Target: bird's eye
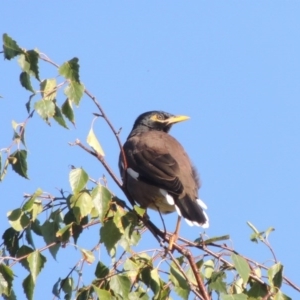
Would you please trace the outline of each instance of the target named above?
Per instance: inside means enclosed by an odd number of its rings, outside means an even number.
[[[164,119],[163,115],[159,114],[156,115],[157,120],[164,120]]]

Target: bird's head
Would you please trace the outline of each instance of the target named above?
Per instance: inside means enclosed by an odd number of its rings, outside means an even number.
[[[143,132],[152,130],[168,132],[173,124],[187,120],[190,117],[179,115],[177,116],[172,114],[161,111],[150,111],[142,114],[137,118],[133,126],[132,132],[137,132],[135,131]]]

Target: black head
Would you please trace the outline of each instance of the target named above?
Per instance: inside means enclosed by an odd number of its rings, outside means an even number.
[[[134,134],[138,132],[143,132],[152,130],[168,132],[173,124],[187,120],[190,117],[184,116],[177,116],[161,111],[150,111],[142,114],[137,118],[133,126],[132,133],[130,134]]]

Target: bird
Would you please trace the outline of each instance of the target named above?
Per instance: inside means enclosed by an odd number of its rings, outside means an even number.
[[[169,134],[172,125],[189,119],[189,117],[181,115],[175,115],[161,111],[148,111],[138,116],[128,137],[122,148],[119,158],[119,165],[120,173],[126,188],[131,198],[144,209],[149,208],[158,211],[162,214],[167,214],[177,211],[179,217],[176,228],[176,235],[179,229],[180,219],[182,216],[189,226],[201,226],[204,228],[209,228],[209,218],[204,210],[208,207],[198,196],[198,190],[200,186],[198,174],[189,157],[183,147],[174,137]]]

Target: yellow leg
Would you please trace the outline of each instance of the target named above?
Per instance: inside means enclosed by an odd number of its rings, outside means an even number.
[[[173,235],[170,237],[168,249],[171,251],[173,250],[173,244],[177,241],[178,237],[179,230],[180,228],[181,218],[179,215],[178,218],[175,231]]]

